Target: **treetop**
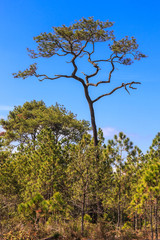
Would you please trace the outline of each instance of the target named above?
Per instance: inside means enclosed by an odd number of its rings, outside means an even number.
[[[110,63],[112,68],[110,72],[109,71],[108,81],[102,81],[99,83],[109,83],[112,73],[115,69],[115,63],[126,65],[130,65],[136,60],[147,57],[137,49],[139,47],[135,38],[126,36],[120,40],[116,40],[113,30],[109,30],[113,26],[113,22],[107,21],[94,20],[93,16],[88,18],[83,18],[77,21],[69,26],[63,25],[59,27],[53,27],[53,32],[47,33],[45,32],[33,38],[37,44],[37,48],[36,51],[27,48],[30,57],[35,59],[40,57],[49,58],[55,56],[53,55],[62,56],[71,55],[72,57],[71,61],[66,63],[71,63],[74,69],[71,75],[55,75],[54,77],[50,77],[44,74],[37,74],[37,65],[36,63],[29,65],[31,66],[24,71],[20,71],[13,74],[15,78],[21,78],[25,79],[29,76],[35,76],[41,81],[46,79],[53,80],[58,79],[62,77],[69,78],[73,78],[88,86],[98,86],[99,84],[89,83],[89,78],[96,76],[100,70],[99,64],[102,62]],[[88,75],[84,73],[85,81],[83,79],[76,75],[78,68],[76,64],[75,60],[84,56],[84,55],[88,55],[88,62],[92,65],[95,70],[93,74]],[[99,42],[108,42],[108,47],[110,51],[110,55],[106,58],[100,59],[93,59],[93,55],[95,52],[95,44]],[[123,84],[120,88],[125,86]]]

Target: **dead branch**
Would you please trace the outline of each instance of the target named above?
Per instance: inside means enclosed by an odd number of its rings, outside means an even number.
[[[119,89],[123,88],[124,87],[126,91],[130,94],[128,88],[127,90],[127,86],[129,86],[129,88],[136,89],[138,88],[132,87],[133,84],[142,84],[139,82],[134,82],[134,81],[130,83],[122,83],[122,85],[115,88],[110,92],[105,94],[103,94],[95,99],[95,100],[92,101],[92,103],[94,103],[103,97],[107,96],[112,94]]]

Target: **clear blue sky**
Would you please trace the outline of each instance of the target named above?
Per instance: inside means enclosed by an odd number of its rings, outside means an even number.
[[[44,32],[48,32],[52,31],[51,27],[64,24],[68,25],[83,17],[95,16],[93,17],[103,21],[108,20],[115,22],[113,29],[117,38],[121,38],[125,36],[135,36],[142,52],[149,56],[141,61],[137,62],[131,66],[123,67],[119,66],[119,70],[114,74],[113,81],[141,81],[142,83],[136,91],[132,90],[130,96],[123,89],[111,96],[104,98],[95,104],[97,126],[103,128],[106,139],[112,138],[113,134],[122,131],[137,145],[145,152],[151,144],[152,140],[160,129],[160,82],[159,78],[160,74],[160,65],[159,61],[160,51],[160,1],[134,0],[135,1],[122,0],[116,0],[112,1],[102,0],[98,1],[90,0],[82,0],[78,2],[71,0],[60,0],[56,1],[52,0],[1,0],[0,3],[0,58],[1,72],[0,83],[1,87],[0,102],[0,117],[6,117],[9,111],[13,106],[22,105],[25,101],[38,100],[43,100],[49,106],[57,102],[64,105],[67,109],[77,114],[79,119],[83,119],[90,120],[90,116],[88,106],[84,96],[83,90],[81,85],[73,80],[62,80],[39,82],[33,78],[24,80],[20,79],[14,79],[12,73],[26,68],[34,61],[28,57],[26,49],[28,47],[32,49],[35,45],[32,37]],[[67,71],[68,65],[64,64],[59,60],[46,60],[41,61],[41,71],[47,71],[52,75]],[[86,65],[81,65],[82,70]]]

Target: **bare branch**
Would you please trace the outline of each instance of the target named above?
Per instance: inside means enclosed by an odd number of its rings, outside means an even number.
[[[115,57],[114,56],[111,60],[112,69],[111,70],[109,74],[108,83],[110,83],[111,78],[112,74],[115,69],[115,67],[113,63],[113,61]]]
[[[110,72],[109,71],[109,76],[107,81],[100,81],[95,84],[93,83],[87,83],[87,86],[93,86],[97,87],[99,84],[106,83],[110,83],[112,74],[115,69],[114,62],[113,64],[114,60],[113,62],[114,58],[118,57],[117,56],[113,56],[115,57],[111,58],[110,63],[111,61],[112,68]],[[90,77],[95,76],[98,72],[98,68],[96,72],[94,76],[94,74],[90,75]],[[94,65],[95,63],[94,62],[96,61],[93,61]]]
[[[104,59],[94,60],[94,62],[111,62],[113,59],[118,58],[120,60],[127,54],[124,53],[123,55],[119,56],[118,57],[117,53],[115,53],[117,54],[113,53],[109,56],[111,57],[107,59]],[[115,62],[122,64],[121,62],[117,61],[112,61]]]
[[[67,78],[72,78],[72,76],[64,75],[55,75],[55,77],[48,77],[47,75],[43,74],[42,75],[38,74],[35,73],[35,75],[34,73],[35,77],[40,78],[42,78],[38,80],[40,81],[47,80],[55,80],[60,78],[64,78],[62,77]]]
[[[92,61],[93,63],[102,61],[109,62],[111,63],[112,67],[111,71],[109,72],[109,76],[107,81],[100,81],[95,84],[93,83],[89,83],[88,81],[87,86],[93,86],[97,87],[99,84],[106,83],[110,83],[112,75],[113,71],[114,73],[115,67],[114,63],[116,62],[120,63],[120,62],[113,60],[117,58],[120,60],[124,57],[124,53],[121,57],[116,55],[114,57],[113,54],[112,54],[109,59],[105,60],[100,60]],[[91,77],[95,76],[98,72],[98,70],[96,73],[89,76],[90,77]],[[128,91],[127,88],[126,91]]]
[[[113,52],[110,57],[111,58],[106,59],[94,60],[94,62],[110,62],[112,58],[112,57],[114,54]]]
[[[71,53],[69,51],[68,53],[62,54],[56,53],[56,55],[61,56],[65,56]]]
[[[72,58],[71,62],[74,68],[73,73],[72,71],[71,77],[80,82],[84,85],[82,86],[85,86],[85,83],[83,79],[77,76],[76,75],[78,68],[75,62],[76,58],[82,53],[79,53],[83,51],[81,51],[77,54],[76,54],[72,51],[73,58]],[[83,46],[81,50],[85,48],[87,44],[87,41],[84,46]]]
[[[132,87],[132,84],[142,84],[139,82],[134,82],[134,81],[130,83],[122,83],[122,85],[115,88],[110,92],[102,95],[98,97],[94,100],[92,102],[94,103],[103,97],[107,96],[112,94],[119,89],[123,88],[124,87],[126,91],[130,94],[128,88],[127,90],[127,86],[129,86],[129,88],[134,89],[138,89],[134,87]]]
[[[110,83],[107,81],[100,81],[95,84],[93,83],[89,83],[85,84],[88,86],[95,86],[96,88],[99,84],[106,83]]]
[[[39,81],[48,80],[55,80],[61,78],[72,78],[82,83],[83,86],[86,86],[84,80],[81,78],[75,75],[55,75],[55,77],[51,78],[53,77],[49,77],[46,75],[45,74],[41,75],[35,73],[34,75],[36,75],[34,76],[38,78],[41,77],[43,78],[39,79]]]
[[[99,66],[91,61],[90,57],[89,56],[88,60],[96,69],[96,70],[93,74],[87,75],[86,74],[86,78],[87,86],[89,86],[89,82],[88,79],[97,75],[100,69]]]
[[[84,51],[88,56],[88,62],[92,64],[95,69],[96,67],[96,71],[92,74],[88,75],[83,73],[85,76],[86,81],[86,85],[89,86],[89,80],[88,79],[97,75],[100,69],[98,65],[99,64],[97,64],[93,61],[91,60],[91,56],[94,52],[95,50],[94,46],[94,42],[92,42],[93,49],[92,52]]]
[[[66,62],[68,63],[72,63],[72,64],[74,68],[73,72],[72,73],[72,77],[77,80],[84,83],[83,79],[81,79],[78,77],[76,75],[78,68],[75,62],[76,58],[80,55],[87,45],[88,41],[86,41],[84,45],[81,49],[77,55],[73,50],[73,44],[68,38],[68,41],[70,45],[71,50],[70,54],[74,55],[73,56],[73,57],[70,62]]]
[[[74,68],[73,72],[72,73],[73,78],[76,74],[78,69],[78,68],[75,62],[75,59],[78,57],[74,54],[73,58],[72,58],[71,62]]]

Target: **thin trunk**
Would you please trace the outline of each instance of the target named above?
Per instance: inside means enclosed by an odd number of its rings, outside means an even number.
[[[134,231],[137,231],[137,213],[135,211],[134,216]]]
[[[85,206],[86,194],[84,190],[83,195],[82,209],[81,222],[81,233],[83,237],[84,234],[84,220],[85,210]]]
[[[117,220],[117,226],[118,228],[121,227],[121,208],[120,203],[121,205],[120,201],[121,197],[121,190],[119,185],[118,199],[118,217],[117,215],[118,219],[117,218],[118,222]]]
[[[142,230],[143,222],[143,220],[141,216],[140,218],[140,227],[139,225],[140,232]]]
[[[145,210],[144,220],[145,232],[147,231],[147,220],[146,207]]]
[[[152,215],[152,204],[151,202],[150,211],[150,220],[151,234],[151,239],[153,240],[153,228]]]
[[[138,227],[138,221],[137,212],[135,212],[135,231],[137,231]]]
[[[120,201],[120,189],[119,187],[118,200],[118,219],[117,223],[118,229],[121,225],[120,224],[120,216],[121,212]]]
[[[93,134],[94,142],[94,146],[97,146],[98,144],[97,129],[95,120],[95,116],[94,111],[93,104],[89,104],[90,111],[91,115],[91,119]]]
[[[91,119],[92,130],[93,132],[94,146],[96,147],[98,144],[97,127],[96,126],[95,115],[94,110],[93,103],[89,95],[88,88],[86,85],[83,85],[85,93],[85,96],[87,100],[89,106]],[[98,212],[97,211],[94,215],[93,220],[96,224],[97,223],[98,217]],[[96,157],[97,163],[99,159],[99,155],[97,151],[96,156]],[[96,208],[98,211],[99,207],[98,204],[100,203],[96,203]],[[82,221],[82,225],[83,227],[83,223]],[[83,229],[82,226],[81,229]]]
[[[158,240],[158,198],[156,198],[155,207],[155,240]]]
[[[123,226],[123,207],[121,205],[120,218],[120,226]]]
[[[90,111],[91,121],[92,128],[94,141],[94,146],[97,146],[98,144],[97,129],[96,125],[95,116],[94,112],[93,103],[89,95],[88,88],[87,86],[84,86],[85,96],[87,100],[89,107]]]
[[[118,201],[118,220],[117,225],[119,229],[120,226],[120,203]]]

